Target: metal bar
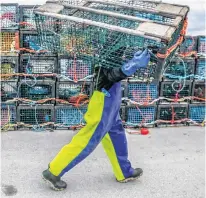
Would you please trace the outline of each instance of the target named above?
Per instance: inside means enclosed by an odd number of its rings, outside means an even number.
[[[142,12],[152,13],[156,14],[160,14],[164,16],[170,17],[174,19],[178,16],[179,16],[183,17],[182,16],[181,14],[177,14],[166,12],[161,12],[150,9],[149,11],[149,9],[145,9],[137,7],[137,5],[132,5],[134,6],[124,4],[122,3],[111,2],[107,1],[99,0],[88,0],[88,2],[93,3],[99,3],[112,5],[122,7],[129,9],[130,9]]]
[[[166,38],[159,36],[154,37],[145,35],[146,34],[137,30],[133,30],[117,26],[107,24],[99,22],[97,22],[90,20],[79,18],[71,16],[62,15],[60,14],[56,14],[48,12],[41,12],[37,10],[34,12],[37,14],[46,16],[51,17],[53,17],[62,20],[67,20],[79,23],[82,23],[88,25],[96,26],[102,28],[108,29],[113,31],[122,32],[120,33],[125,33],[136,36],[141,36],[148,39],[154,40],[158,42],[161,42],[163,40],[167,40]]]

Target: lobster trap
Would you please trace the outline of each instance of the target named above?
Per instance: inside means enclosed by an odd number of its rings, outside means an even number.
[[[38,5],[21,5],[20,7],[19,5],[20,19],[20,30],[36,30],[35,17],[34,13],[34,9],[38,7]]]
[[[19,105],[17,108],[17,123],[19,128],[32,128],[36,130],[44,127],[49,128],[53,128],[54,124],[54,106],[52,105],[37,105],[33,106],[27,105]]]
[[[205,54],[206,52],[206,44],[205,46],[206,41],[206,37],[204,36],[199,36],[198,39],[198,53],[201,54]]]
[[[188,117],[188,105],[186,104],[160,104],[162,105],[158,105],[158,109],[157,116],[156,125],[159,126],[159,125],[164,126],[181,125],[185,125],[188,120],[187,115]]]
[[[13,104],[9,104],[1,103],[1,118],[0,122],[1,130],[15,130],[17,128],[16,125],[17,118],[16,113],[16,106]]]
[[[125,123],[127,127],[152,127],[155,125],[156,113],[156,106],[152,105],[148,105],[150,106],[126,106],[125,109]]]
[[[32,55],[22,54],[20,57],[20,67],[19,69],[21,73],[38,75],[38,74],[42,75],[42,78],[53,77],[52,74],[57,73],[57,57],[53,56],[34,55]],[[45,76],[43,75],[41,74],[45,74]],[[51,75],[51,76],[49,75],[50,73]]]
[[[180,45],[180,49],[179,51],[181,55],[186,56],[184,55],[189,55],[189,53],[193,52],[197,52],[197,37],[191,36],[186,36],[183,43]],[[192,54],[191,55],[192,57]]]
[[[190,80],[194,79],[195,65],[195,59],[191,58],[186,58],[182,59],[177,58],[173,59],[172,59],[170,63],[168,65],[163,74],[163,79],[164,81],[179,80],[177,79],[185,78],[186,80]]]
[[[18,4],[10,3],[1,3],[1,7],[0,14],[1,14],[0,21],[1,22],[0,25],[1,30],[6,29],[10,29],[11,31],[11,29],[15,30],[18,29],[19,25],[19,17],[18,8]]]
[[[43,104],[44,103],[55,103],[55,100],[48,100],[52,98],[54,99],[55,97],[55,81],[51,80],[28,80],[24,81],[23,78],[19,83],[19,96],[20,98],[29,99],[33,101],[37,101],[41,100]]]
[[[192,92],[192,96],[196,97],[192,100],[192,103],[205,103],[206,99],[205,96],[206,90],[205,85],[205,81],[194,81],[193,84]]]
[[[61,99],[63,103],[63,101],[69,102],[69,103],[74,105],[88,103],[89,97],[91,96],[93,88],[93,84],[90,82],[80,82],[76,83],[70,82],[57,82],[56,98],[59,99],[59,103],[61,103]]]
[[[17,97],[18,97],[18,92],[17,81],[1,81],[1,101],[3,102],[7,102],[5,101],[11,100]]]
[[[188,11],[188,7],[181,7],[181,11],[176,9],[176,13],[172,13],[173,17],[177,17],[178,21],[176,25],[171,25],[138,18],[117,13],[113,13],[96,9],[78,6],[63,5],[53,2],[47,2],[47,3],[35,10],[36,16],[37,30],[44,48],[49,49],[53,52],[62,54],[66,54],[76,59],[83,57],[90,60],[93,59],[94,66],[109,67],[119,67],[133,57],[135,52],[144,48],[149,48],[152,52],[153,55],[147,68],[143,69],[144,68],[139,69],[136,75],[139,80],[151,81],[160,78],[162,69],[169,59],[173,54],[184,37],[179,35],[181,31],[183,33],[186,26],[185,17]],[[84,15],[76,16],[76,13],[86,9],[90,12],[87,20]],[[128,21],[126,27],[120,26],[122,20]],[[76,9],[77,11],[70,16],[71,7]],[[53,35],[51,40],[45,39],[48,34],[52,34]],[[94,14],[95,16],[90,19]],[[96,16],[98,13],[98,19]]]
[[[189,119],[192,119],[190,120],[194,121],[198,123],[203,123],[206,119],[205,108],[206,108],[204,104],[189,104],[189,117],[188,115]]]
[[[37,32],[35,31],[30,31],[26,30],[28,31],[21,31],[20,34],[20,49],[22,53],[36,53],[41,54],[52,55],[52,54],[49,49],[45,49],[42,44]],[[47,42],[47,38],[49,40],[52,40],[52,36],[48,34],[46,37],[44,42]]]
[[[196,64],[196,78],[200,80],[205,80],[206,78],[206,62],[205,58],[198,58]]]
[[[1,80],[11,80],[18,79],[18,77],[16,76],[11,75],[17,73],[18,73],[19,69],[19,57],[16,55],[11,55],[9,56],[1,56]]]
[[[88,59],[85,57],[80,57],[76,58],[67,56],[59,56],[58,60],[59,62],[59,68],[58,73],[60,77],[59,80],[62,81],[69,81],[67,80],[76,81],[88,81],[92,80],[91,74],[92,76],[93,72],[93,67],[94,63],[92,62],[93,60]],[[88,78],[89,77],[91,78]]]
[[[175,81],[169,82],[171,81],[164,81],[166,82],[161,82],[161,84],[160,97],[164,97],[160,99],[160,103],[165,103],[182,102],[190,100],[188,99],[190,98],[185,98],[183,97],[187,97],[191,95],[191,86],[192,86],[190,81],[178,82],[180,81]],[[183,100],[180,100],[181,99]]]
[[[1,39],[0,37],[1,42],[0,47],[0,52],[6,55],[8,55],[8,53],[16,53],[19,49],[19,32],[14,30],[2,30],[0,34],[1,36],[0,35]]]
[[[138,103],[146,105],[147,104],[152,102],[156,99],[158,98],[158,92],[159,88],[158,83],[154,83],[150,84],[142,83],[129,82],[128,85],[127,89],[127,93],[124,95],[127,95],[129,99]]]
[[[76,107],[63,105],[58,105],[56,106],[55,107],[55,128],[78,128],[84,125],[85,125],[84,116],[87,110],[87,106]]]

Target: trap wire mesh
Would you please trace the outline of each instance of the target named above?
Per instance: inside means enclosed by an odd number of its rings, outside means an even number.
[[[189,80],[194,78],[195,64],[195,59],[191,58],[180,59],[178,58],[173,58],[166,68],[165,69],[163,75],[164,80],[176,80],[180,79],[185,76],[186,76],[186,80]]]
[[[18,29],[19,25],[18,23],[19,19],[18,12],[18,4],[12,4],[8,3],[4,4],[2,2],[0,12],[0,26],[1,30],[4,29]]]
[[[160,105],[158,106],[157,121],[158,121],[157,123],[161,125],[166,125],[181,124],[185,124],[187,120],[188,110],[188,106],[187,104],[183,105],[178,105],[179,104],[175,105]]]
[[[181,44],[180,49],[180,53],[184,53],[182,54],[194,51],[196,52],[197,50],[197,37],[190,36],[186,36],[184,42]]]
[[[81,104],[86,102],[87,100],[87,103],[92,92],[92,84],[90,83],[84,83],[78,82],[80,83],[64,82],[58,82],[57,85],[56,98],[67,101],[72,104]]]
[[[190,119],[199,123],[202,123],[205,119],[206,121],[205,107],[206,106],[202,104],[196,105],[191,104],[190,106],[189,104],[189,117],[188,115],[189,119]]]
[[[186,97],[191,95],[191,83],[190,81],[180,82],[176,81],[172,82],[167,81],[165,82],[161,82],[161,89],[160,96],[162,96],[169,99],[173,99],[172,103],[173,102],[176,102],[174,101],[180,98]],[[169,102],[169,101],[165,99],[161,99],[160,102],[160,103]]]
[[[35,101],[42,100],[50,98],[55,98],[55,81],[49,80],[39,80],[35,82],[36,81],[31,80],[27,80],[26,82],[21,81],[19,86],[20,96],[22,98],[29,99]],[[52,103],[55,101],[47,101],[47,103]]]
[[[128,98],[136,102],[141,103],[147,103],[152,101],[158,98],[158,86],[156,84],[152,84],[136,83],[129,83],[128,86]]]
[[[92,78],[87,78],[87,77],[92,75],[93,71],[93,65],[92,60],[86,59],[79,57],[77,60],[76,58],[72,59],[70,57],[66,56],[60,56],[59,59],[59,68],[60,80],[82,81],[87,80],[92,80]]]
[[[1,130],[11,130],[15,129],[15,127],[11,125],[16,124],[16,118],[17,120],[16,113],[16,106],[13,104],[8,104],[10,105],[4,104],[2,102],[1,107],[1,117],[0,124]]]
[[[19,7],[20,11],[20,29],[23,30],[36,30],[35,18],[34,9],[38,7],[38,5],[23,5]]]
[[[1,31],[0,36],[1,43],[0,44],[0,52],[3,53],[7,53],[12,52],[10,53],[16,52],[19,48],[19,32],[11,31],[7,31],[3,30],[5,31]]]
[[[205,80],[206,78],[206,62],[205,58],[198,58],[197,60],[196,69],[196,73],[197,77],[203,80]]]
[[[205,81],[194,81],[193,83],[192,96],[193,96],[197,97],[191,101],[194,103],[205,103],[205,99],[204,101],[205,97],[206,90],[205,85]]]
[[[149,126],[149,125],[153,126],[154,124],[156,112],[156,107],[154,106],[144,106],[140,107],[135,106],[137,107],[126,107],[126,125],[131,127],[135,127],[140,126],[138,127],[145,126]]]
[[[17,81],[1,81],[1,100],[2,102],[6,102],[7,100],[11,100],[17,97],[18,97],[18,92]]]
[[[132,16],[125,16],[118,14],[118,16],[110,16],[113,14],[101,14],[103,11],[96,10],[95,12],[90,10],[89,14],[86,15],[88,19],[84,19],[85,15],[81,11],[75,12],[72,16],[68,16],[68,10],[72,10],[69,6],[65,6],[49,2],[47,4],[42,6],[35,10],[36,16],[37,29],[40,36],[41,42],[45,44],[45,48],[60,54],[69,54],[73,60],[83,56],[85,60],[89,60],[93,59],[94,66],[109,67],[121,67],[123,63],[132,58],[135,52],[146,47],[148,47],[156,50],[156,54],[175,44],[178,39],[183,26],[184,17],[181,17],[181,21],[179,21],[177,28],[167,25],[163,25],[152,21],[146,22],[142,19],[138,19]],[[159,79],[164,62],[164,58],[158,58],[154,55],[149,64],[148,68],[139,70],[137,76],[142,80],[146,79],[147,80]],[[44,40],[48,34],[52,34],[53,39]],[[120,27],[120,24],[126,24],[126,27]],[[128,23],[122,22],[123,18]],[[53,13],[49,13],[52,8]],[[188,10],[184,10],[186,15]],[[77,15],[80,13],[78,17],[73,15]],[[132,20],[128,20],[128,18],[132,18]],[[176,45],[173,50],[177,47]]]
[[[206,52],[206,44],[205,46],[206,41],[206,37],[204,36],[199,36],[198,39],[198,53],[203,54],[205,54]]]
[[[78,107],[80,108],[69,106],[62,106],[60,105],[55,107],[55,124],[58,128],[73,127],[77,127],[85,124],[84,117],[85,112],[86,114],[87,108],[88,107]]]
[[[57,58],[55,57],[48,56],[44,56],[26,55],[21,55],[20,62],[21,60],[20,71],[21,73],[32,74],[51,74],[56,73],[57,67]]]
[[[18,56],[1,56],[1,74],[13,74],[18,73],[19,66],[18,62],[19,58]],[[10,75],[6,76],[1,76],[1,80],[5,80],[16,79],[18,78],[14,76],[9,76]]]
[[[40,125],[41,124],[49,123],[54,121],[54,107],[51,105],[39,105],[31,106],[25,105],[21,105],[17,107],[17,115],[18,126],[21,128],[29,127],[36,129],[36,127]],[[46,127],[53,127],[52,124],[51,124]]]

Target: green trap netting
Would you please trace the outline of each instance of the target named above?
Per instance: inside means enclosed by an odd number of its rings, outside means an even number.
[[[136,51],[146,48],[150,49],[152,53],[151,61],[146,69],[139,69],[136,74],[137,79],[141,80],[152,80],[160,78],[162,69],[167,60],[156,56],[157,53],[165,53],[167,49],[175,43],[176,43],[183,25],[184,17],[179,22],[177,27],[170,26],[142,18],[136,18],[132,15],[130,16],[119,13],[112,14],[110,11],[101,10],[87,7],[94,3],[88,3],[83,7],[56,4],[52,2],[48,2],[48,3],[37,9],[35,18],[37,26],[38,33],[40,37],[42,47],[56,53],[69,55],[73,59],[78,59],[78,56],[85,60],[92,60],[93,66],[110,67],[121,67],[123,63],[131,59]],[[53,13],[49,12],[52,10]]]

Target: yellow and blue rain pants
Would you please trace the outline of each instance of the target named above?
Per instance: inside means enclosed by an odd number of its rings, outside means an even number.
[[[119,113],[121,102],[121,83],[119,82],[113,85],[108,91],[110,95],[108,98],[105,94],[99,91],[94,91],[93,95],[88,106],[88,109],[85,115],[86,126],[79,131],[73,138],[70,143],[64,146],[50,164],[49,169],[52,174],[56,176],[62,176],[88,156],[97,146],[101,142],[111,162],[115,176],[116,176],[117,180],[122,180],[131,176],[134,170],[131,166],[131,164],[128,160],[128,155],[127,142],[125,133]]]

